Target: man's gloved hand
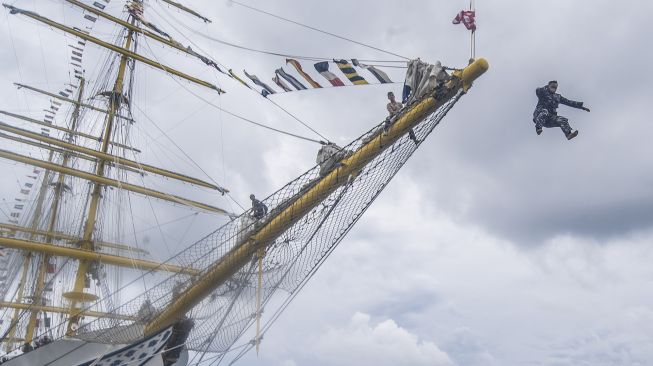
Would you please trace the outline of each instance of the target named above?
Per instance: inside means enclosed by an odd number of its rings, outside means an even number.
[[[590,112],[590,109],[588,108],[583,106],[583,107],[580,108],[584,110],[586,110],[584,111]]]

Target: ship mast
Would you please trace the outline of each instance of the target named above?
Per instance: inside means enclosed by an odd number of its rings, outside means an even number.
[[[49,268],[50,258],[49,254],[43,254],[37,269],[37,280],[33,295],[33,303],[40,305],[46,305],[43,300],[43,295],[45,288],[45,278]],[[54,192],[54,196],[50,211],[50,219],[48,225],[47,232],[54,232],[56,226],[61,198],[65,190],[65,174],[59,173],[58,179],[55,185]],[[28,322],[25,339],[29,343],[33,338],[36,325],[36,320],[39,310],[37,309],[32,309]],[[70,129],[76,131],[80,114],[80,104],[75,104]],[[79,82],[77,102],[81,103],[82,98],[85,86],[85,79],[82,77]],[[63,158],[62,165],[66,166],[70,158],[70,154],[64,153]],[[46,235],[45,244],[51,244],[53,239],[51,235]],[[72,141],[74,135],[69,135],[69,141]]]
[[[41,216],[42,209],[45,199],[50,177],[50,171],[46,170],[38,193],[35,210],[30,225],[31,229],[34,230],[38,227]],[[33,262],[35,255],[31,252],[27,251],[24,255],[23,267],[16,300],[18,304],[23,302],[28,276],[28,271]],[[7,342],[6,351],[7,352],[11,351],[13,343],[23,341],[23,339],[16,338],[16,332],[18,328],[18,323],[20,319],[19,308],[14,308],[14,312],[10,326],[8,337],[4,340]],[[48,158],[48,161],[52,161],[54,157],[54,151],[51,151]],[[34,234],[30,234],[30,240],[34,240]]]
[[[18,327],[19,313],[20,308],[15,308],[11,321],[9,331],[4,339],[6,343],[5,351],[8,353],[13,349],[13,344],[21,341],[24,339],[16,339],[16,331]],[[25,288],[27,279],[27,272],[29,268],[31,261],[32,256],[29,252],[24,255],[23,266],[20,279],[19,285],[17,293],[17,303],[22,303]]]
[[[120,108],[123,98],[124,77],[126,72],[128,57],[122,54],[112,93],[109,99],[108,113],[106,117],[102,143],[100,151],[107,154],[112,136],[114,125],[115,116]],[[84,289],[90,263],[88,260],[80,260],[72,291],[65,293],[64,297],[70,300],[70,313],[74,313],[78,305],[78,303],[98,299],[95,295],[84,292]],[[81,249],[90,250],[94,250],[94,245],[92,241],[101,195],[102,184],[94,182],[90,205],[88,210],[81,243],[80,244]],[[69,318],[67,334],[72,335],[76,329],[80,316],[76,315]],[[105,160],[99,160],[96,169],[96,175],[102,177],[105,173]],[[128,30],[125,43],[124,49],[131,50],[133,31]]]
[[[0,122],[0,130],[20,137],[0,133],[0,137],[44,149],[49,150],[49,160],[41,160],[0,149],[0,157],[46,169],[29,227],[0,224],[2,229],[29,234],[29,240],[0,236],[0,246],[22,250],[25,257],[15,302],[0,301],[0,307],[14,308],[14,314],[11,327],[5,340],[15,343],[20,309],[30,314],[25,331],[24,342],[30,342],[35,336],[39,311],[68,314],[66,334],[73,335],[82,316],[131,320],[135,318],[118,314],[111,314],[83,309],[83,304],[98,299],[97,295],[85,291],[88,275],[94,262],[123,267],[196,275],[200,273],[197,269],[98,252],[104,247],[131,251],[131,246],[104,242],[95,237],[103,189],[110,186],[179,204],[221,214],[230,214],[225,210],[209,205],[107,177],[109,166],[139,173],[147,172],[218,191],[223,194],[228,192],[225,188],[182,174],[138,162],[110,153],[111,146],[125,150],[140,151],[112,140],[118,119],[134,122],[131,118],[119,113],[126,100],[123,95],[125,89],[127,69],[130,61],[137,61],[178,77],[221,93],[225,92],[211,83],[189,75],[138,54],[133,50],[137,35],[142,35],[196,57],[206,63],[209,59],[169,38],[165,38],[136,26],[142,17],[133,12],[136,6],[142,11],[142,1],[133,0],[127,22],[74,0],[65,0],[71,4],[125,27],[126,35],[122,45],[116,45],[96,38],[83,31],[55,22],[34,12],[20,9],[11,5],[3,4],[12,14],[22,15],[112,51],[121,56],[109,98],[105,109],[82,102],[86,81],[81,77],[77,96],[75,100],[22,84],[15,85],[75,105],[69,129],[1,110],[2,115],[61,131],[69,136],[65,141]],[[87,205],[81,238],[54,231],[58,227],[66,176],[84,179],[92,183],[90,201]],[[62,296],[69,301],[66,307],[47,306],[41,295],[46,288],[47,266],[52,256],[76,259],[78,263],[72,288]],[[97,137],[77,131],[82,108],[105,114],[101,137]],[[59,174],[55,184],[49,219],[46,230],[39,230],[47,190],[54,172]],[[92,173],[69,166],[72,158],[81,158],[96,163]],[[23,303],[24,297],[31,268],[36,272],[31,305]],[[75,144],[73,136],[100,141],[100,148],[96,150]],[[56,153],[62,155],[62,164],[56,164],[53,159]],[[63,246],[54,242],[63,240],[76,245]],[[41,236],[44,241],[34,241]]]
[[[123,93],[128,63],[132,60],[141,62],[197,84],[222,92],[219,88],[205,81],[192,77],[137,54],[132,49],[138,35],[143,35],[183,51],[183,47],[171,39],[164,39],[138,27],[139,22],[145,23],[141,14],[132,13],[127,23],[95,9],[90,10],[77,0],[65,0],[70,3],[123,26],[126,37],[122,46],[105,42],[80,31],[52,21],[35,13],[4,5],[14,14],[20,14],[83,39],[121,55],[117,73],[106,109],[100,149],[94,150],[53,138],[36,136],[36,134],[0,123],[0,129],[11,133],[96,159],[94,174],[66,167],[67,159],[60,165],[0,150],[0,157],[6,158],[58,172],[61,183],[64,175],[87,179],[93,185],[78,248],[59,246],[50,243],[63,237],[54,235],[55,220],[44,234],[45,243],[0,237],[0,245],[40,253],[44,264],[49,255],[65,256],[79,260],[72,290],[64,294],[69,308],[46,306],[42,304],[0,304],[0,306],[31,311],[28,333],[33,338],[35,314],[40,311],[68,314],[65,335],[74,336],[82,316],[117,319],[145,324],[143,332],[146,337],[170,327],[185,328],[183,321],[195,307],[211,296],[216,289],[227,284],[254,259],[258,260],[258,281],[256,307],[257,324],[265,301],[263,290],[263,260],[267,250],[274,247],[276,241],[343,187],[355,184],[355,177],[364,175],[373,161],[389,151],[394,152],[396,144],[412,130],[435,114],[439,113],[432,122],[432,130],[457,100],[489,66],[484,59],[477,60],[461,70],[456,70],[440,91],[428,95],[411,104],[382,134],[380,129],[361,139],[333,169],[320,176],[305,175],[311,180],[290,195],[279,198],[279,204],[271,210],[269,215],[244,229],[240,226],[231,243],[219,256],[208,260],[201,268],[181,268],[159,263],[157,269],[189,275],[186,282],[176,282],[170,293],[159,297],[159,303],[147,315],[119,313],[121,308],[102,308],[115,313],[103,313],[82,305],[98,298],[95,294],[85,291],[85,283],[93,262],[98,261],[118,266],[125,264],[128,258],[100,253],[99,234],[96,230],[97,218],[102,200],[101,189],[112,185],[123,190],[128,190],[190,206],[211,210],[210,206],[110,179],[107,168],[113,159],[123,159],[121,164],[129,166],[128,160],[109,154],[111,139],[124,100]],[[376,196],[361,204],[362,210],[351,216],[353,224]],[[172,177],[163,169],[154,169],[154,173],[163,176]],[[379,193],[393,174],[383,180],[375,194]],[[23,230],[34,237],[42,234],[39,230]],[[39,271],[37,288],[43,288],[44,282]],[[260,340],[260,322],[257,326],[256,347]],[[152,305],[146,292],[142,305]],[[180,277],[171,276],[166,281],[170,285]],[[81,92],[76,103],[77,108],[82,107]],[[184,346],[187,328],[180,344],[173,347]],[[143,335],[140,327],[134,327],[139,336]],[[222,329],[226,315],[216,328]],[[240,224],[234,220],[230,227],[234,228]],[[135,5],[142,5],[141,0],[133,0]],[[406,160],[396,165],[395,173]],[[186,48],[189,54],[196,55],[190,48]],[[177,4],[171,0],[162,0],[170,4]],[[216,207],[213,212],[225,212]],[[346,234],[351,225],[341,231]],[[235,300],[227,307],[229,312]],[[332,211],[328,211],[324,217],[328,217]],[[216,302],[213,307],[223,306]],[[403,159],[408,159],[410,152]]]

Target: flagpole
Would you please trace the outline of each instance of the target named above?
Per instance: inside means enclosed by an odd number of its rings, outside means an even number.
[[[474,61],[475,57],[475,29],[472,29],[472,31],[470,37],[470,64]],[[476,0],[470,0],[470,11],[475,11],[475,6],[474,1]]]

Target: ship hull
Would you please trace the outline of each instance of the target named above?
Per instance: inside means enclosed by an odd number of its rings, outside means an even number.
[[[143,340],[130,344],[111,344],[97,343],[76,339],[63,339],[47,344],[27,353],[18,356],[2,364],[4,366],[35,366],[39,365],[48,366],[106,366],[127,364],[137,366],[164,366],[162,353],[173,331],[169,328]],[[184,349],[178,361],[169,366],[187,366],[187,353]]]

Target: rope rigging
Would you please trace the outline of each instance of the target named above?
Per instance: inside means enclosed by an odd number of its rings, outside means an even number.
[[[199,98],[208,104],[221,111],[228,114],[245,121],[270,130],[308,141],[315,142],[323,145],[323,141],[316,140],[305,137],[270,127],[258,122],[256,122],[234,114],[215,104],[197,95],[173,78],[173,79],[187,91]],[[271,103],[297,121],[305,127],[323,139],[323,140],[330,141],[330,140],[321,134],[297,117],[276,103],[268,99]],[[190,39],[188,37],[184,36],[189,42],[199,50],[210,55]],[[174,30],[183,35],[175,26],[165,19],[164,19]],[[153,53],[149,45],[146,40],[146,45],[152,54]],[[224,64],[219,63],[221,67],[227,68]],[[155,55],[155,59],[159,62],[159,61]],[[155,9],[154,12],[156,14]]]
[[[192,28],[184,23],[179,23],[185,28],[195,34],[212,41],[228,46],[257,53],[286,58],[290,58],[308,61],[332,61],[335,57],[329,57],[307,56],[264,50],[243,46],[220,39],[216,37]],[[390,60],[381,60],[357,59],[362,62],[373,63],[401,63],[405,65],[406,61]],[[404,66],[395,66],[389,65],[369,64],[372,66],[378,66],[396,68],[407,68]]]
[[[256,320],[257,305],[255,299],[259,290],[262,310],[274,296],[281,296],[271,319],[263,325],[261,335],[264,334],[358,220],[367,208],[418,147],[404,133],[344,184],[324,198],[309,212],[303,214],[293,226],[276,234],[276,239],[267,248],[258,271],[255,262],[240,268],[225,282],[208,295],[201,305],[189,312],[197,321],[186,342],[187,348],[202,353],[218,353],[217,363],[228,362],[225,355],[236,350],[235,343]],[[168,260],[203,271],[235,248],[263,223],[255,223],[246,212]],[[173,274],[162,282],[151,287],[148,292],[110,310],[114,314],[138,314],[144,301],[161,310],[176,296],[169,297],[172,292],[202,279],[184,274]],[[264,200],[271,214],[287,208],[288,204],[320,181],[320,167],[317,165]],[[460,89],[456,95],[414,127],[415,133],[422,142],[428,136],[463,94]],[[98,331],[112,324],[108,319],[99,318],[83,325],[82,334],[93,335],[88,340],[102,340]],[[357,150],[380,132],[384,121],[344,148],[350,151]],[[121,327],[111,336],[137,340],[142,335],[134,328]],[[236,360],[254,346],[255,342],[248,342],[235,356]],[[261,277],[261,286],[255,285],[257,275]],[[404,113],[421,113],[411,109]],[[99,306],[102,301],[88,306]]]
[[[171,75],[166,73],[169,77],[177,83],[188,92],[197,98],[203,101],[214,108],[241,120],[260,127],[282,134],[297,138],[298,139],[307,141],[319,144],[323,144],[323,141],[313,139],[303,136],[285,131],[260,123],[239,115],[234,113],[219,106],[215,104],[209,100],[198,94],[193,91],[186,86]],[[153,53],[147,42],[145,42],[146,46],[147,46],[151,53]],[[157,62],[160,64],[159,60],[154,56]]]
[[[288,296],[271,316],[269,320],[265,323],[259,337],[263,337],[283,312],[297,296],[321,266],[336,248],[337,243],[322,252],[321,256],[317,262],[296,288],[290,292]],[[424,138],[430,134],[433,130],[446,115],[456,102],[462,97],[463,93],[458,93],[440,112],[434,113],[421,123],[418,135],[420,135],[420,141],[424,141]],[[239,353],[228,365],[232,365],[257,345],[252,341],[247,344],[246,349],[242,349]],[[337,204],[345,194],[350,184],[342,188],[342,190],[335,199],[335,203],[329,208],[329,214],[336,208]],[[404,135],[404,141],[396,143],[401,147],[414,146],[416,147],[405,158],[407,159],[416,150],[419,145],[415,145],[408,141]],[[313,241],[314,236],[318,233],[321,226],[325,224],[330,215],[326,215],[308,241]],[[389,155],[379,160],[372,168],[380,167],[385,159],[390,159]],[[382,186],[371,200],[374,201],[383,188]],[[349,226],[346,230],[347,232],[353,227]],[[287,271],[283,276],[289,275]],[[216,364],[221,364],[222,360]]]
[[[426,112],[417,110],[419,99],[401,112],[414,117],[408,128],[420,140],[410,139],[406,130],[387,140],[387,145],[383,146],[384,121],[339,150],[345,154],[378,148],[379,152],[361,163],[352,163],[353,172],[342,169],[344,175],[336,178],[340,183],[330,191],[311,190],[316,186],[327,181],[320,165],[315,166],[268,197],[263,201],[271,209],[268,217],[254,219],[250,212],[245,212],[166,261],[197,270],[202,275],[173,274],[148,288],[144,278],[151,272],[142,272],[140,277],[113,292],[117,293],[141,279],[146,292],[115,306],[107,288],[103,298],[87,306],[107,309],[110,314],[130,316],[150,326],[150,319],[141,313],[144,304],[149,303],[156,311],[163,312],[173,304],[181,291],[207,279],[202,277],[222,260],[229,261],[231,252],[241,249],[246,240],[255,241],[263,224],[272,232],[258,249],[256,263],[244,264],[215,286],[195,305],[181,313],[197,321],[188,339],[176,347],[184,346],[201,354],[218,353],[219,357],[215,362],[222,363],[226,354],[241,349],[230,364],[242,357],[249,350],[258,346],[262,337],[312,277],[403,165],[461,97],[464,93],[462,84],[452,83],[450,93]],[[129,328],[133,319],[112,319],[99,317],[82,325],[78,335],[91,334],[86,341],[103,340],[107,337],[122,336],[131,341],[143,336],[142,330]],[[257,126],[306,141],[325,144],[324,142],[271,127],[235,114],[193,92],[176,78],[165,72],[182,88],[200,100],[222,112]],[[290,206],[301,199],[315,200],[316,204],[305,211],[300,211],[288,226],[277,228],[267,225],[289,210]],[[258,323],[255,341],[236,347],[236,342],[254,322]],[[216,182],[165,133],[140,107],[136,106],[147,119],[211,180]],[[262,311],[267,304],[278,307],[269,320],[260,327]],[[268,99],[272,103],[319,136],[323,136],[279,105]],[[320,30],[261,11],[267,14],[320,32]],[[150,208],[159,229],[162,227],[150,202]],[[117,328],[114,332],[99,333],[111,327]],[[134,239],[137,244],[136,231],[132,221]],[[183,236],[197,217],[194,215]],[[338,165],[338,172],[326,172],[334,176],[341,171]],[[145,46],[154,54],[146,40]],[[349,165],[349,159],[342,164]],[[65,320],[59,325],[65,327]],[[250,7],[234,1],[238,5]]]
[[[342,36],[323,30],[289,19],[254,7],[241,3],[235,0],[229,0],[230,2],[249,9],[284,21],[315,31],[340,39],[362,46],[372,49],[394,56],[401,58],[405,60],[409,60],[410,58],[376,47]]]

